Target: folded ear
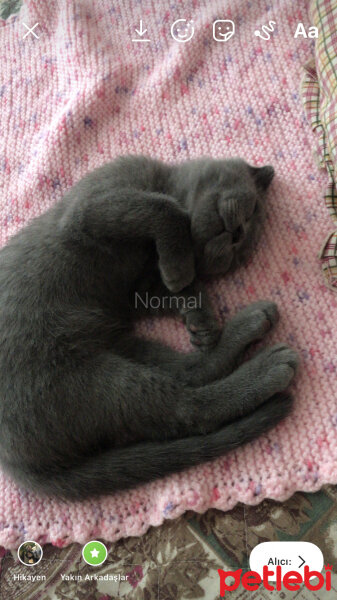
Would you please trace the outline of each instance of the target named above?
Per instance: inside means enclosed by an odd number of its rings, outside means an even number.
[[[273,178],[275,173],[274,168],[270,165],[260,167],[254,167],[250,166],[251,172],[255,180],[257,186],[264,190],[266,190],[270,184]]]

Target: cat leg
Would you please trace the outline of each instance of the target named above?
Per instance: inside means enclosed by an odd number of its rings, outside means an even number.
[[[192,344],[202,351],[207,351],[216,345],[220,338],[221,332],[220,326],[216,319],[207,293],[204,285],[199,280],[195,280],[182,291],[186,300],[182,305],[180,309],[180,313],[190,335],[190,340]],[[190,299],[197,298],[196,306]]]
[[[140,240],[154,241],[158,255],[158,265],[162,280],[167,288],[174,292],[179,291],[192,282],[195,276],[194,254],[192,244],[190,219],[187,213],[177,205],[173,198],[164,194],[141,191],[132,188],[108,189],[103,192],[98,189],[91,193],[91,187],[87,188],[81,182],[69,192],[68,200],[60,220],[60,226],[64,235],[70,236],[73,241],[81,237],[81,243],[86,243],[86,238],[108,245],[113,242]]]
[[[193,387],[179,380],[174,374],[165,373],[157,367],[142,365],[110,353],[103,353],[93,358],[91,365],[87,364],[83,368],[81,384],[84,389],[80,412],[73,427],[81,429],[80,423],[83,415],[84,421],[82,426],[86,427],[87,413],[84,406],[88,405],[95,408],[92,420],[87,425],[89,429],[88,435],[94,431],[94,423],[97,422],[97,436],[101,435],[104,430],[111,439],[123,445],[143,440],[162,440],[169,437],[176,438],[199,433],[206,433],[218,428],[224,424],[254,411],[261,404],[277,393],[285,390],[291,382],[297,368],[298,358],[293,350],[282,344],[278,344],[259,353],[252,359],[244,363],[229,376],[212,382],[201,387]]]
[[[106,352],[73,366],[68,375],[64,374],[54,391],[57,402],[52,405],[56,418],[49,422],[48,431],[42,430],[35,446],[29,436],[27,443],[14,444],[8,453],[2,453],[1,462],[6,471],[25,484],[37,490],[79,498],[89,495],[105,493],[134,486],[216,457],[252,439],[272,427],[289,413],[292,401],[289,395],[282,393],[290,383],[296,369],[297,357],[291,349],[280,345],[264,351],[243,365],[229,377],[197,389],[185,385],[154,367],[143,366]]]
[[[130,304],[135,309],[137,318],[145,316],[160,316],[164,314],[180,315],[182,318],[190,335],[190,342],[200,350],[206,350],[216,345],[220,337],[221,329],[219,324],[216,319],[204,285],[200,281],[195,280],[178,293],[170,292],[165,286],[158,275],[156,281],[147,287],[147,282],[142,282],[132,294],[130,298]]]
[[[253,343],[262,339],[279,318],[276,304],[268,301],[260,301],[250,305],[239,313],[225,325],[217,345],[202,353],[198,351],[189,353],[178,352],[160,343],[138,338],[131,334],[124,335],[114,345],[114,349],[123,356],[136,362],[157,367],[166,371],[186,384],[195,387],[199,387],[230,374],[239,364],[246,349]]]
[[[208,434],[167,441],[138,443],[124,448],[112,448],[85,458],[81,462],[58,471],[44,470],[35,470],[33,465],[29,471],[13,473],[24,484],[39,493],[60,497],[65,499],[82,500],[86,498],[133,488],[138,486],[214,459],[223,455],[269,431],[290,413],[292,405],[292,398],[286,394],[277,394],[253,413],[237,421],[231,423],[214,432]]]

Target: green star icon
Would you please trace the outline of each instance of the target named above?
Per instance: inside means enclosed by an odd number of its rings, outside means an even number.
[[[94,566],[98,566],[102,564],[106,559],[108,554],[107,549],[103,543],[98,541],[90,541],[83,547],[82,554],[84,561],[88,564]]]

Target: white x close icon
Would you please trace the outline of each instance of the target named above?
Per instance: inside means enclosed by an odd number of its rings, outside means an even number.
[[[27,33],[23,36],[23,40],[29,33],[32,33],[38,40],[39,38],[39,36],[33,31],[39,24],[40,23],[36,23],[32,28],[28,27],[28,25],[23,22],[22,24],[28,29]]]

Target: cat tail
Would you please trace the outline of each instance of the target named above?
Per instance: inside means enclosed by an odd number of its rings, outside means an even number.
[[[162,442],[149,442],[139,443],[126,447],[110,449],[87,459],[81,464],[55,474],[49,471],[48,476],[44,473],[39,482],[34,475],[34,482],[29,481],[29,485],[33,484],[36,491],[66,499],[77,500],[100,495],[107,494],[134,487],[216,458],[261,435],[273,427],[290,413],[292,405],[292,397],[286,393],[278,393],[252,413],[211,433]]]

